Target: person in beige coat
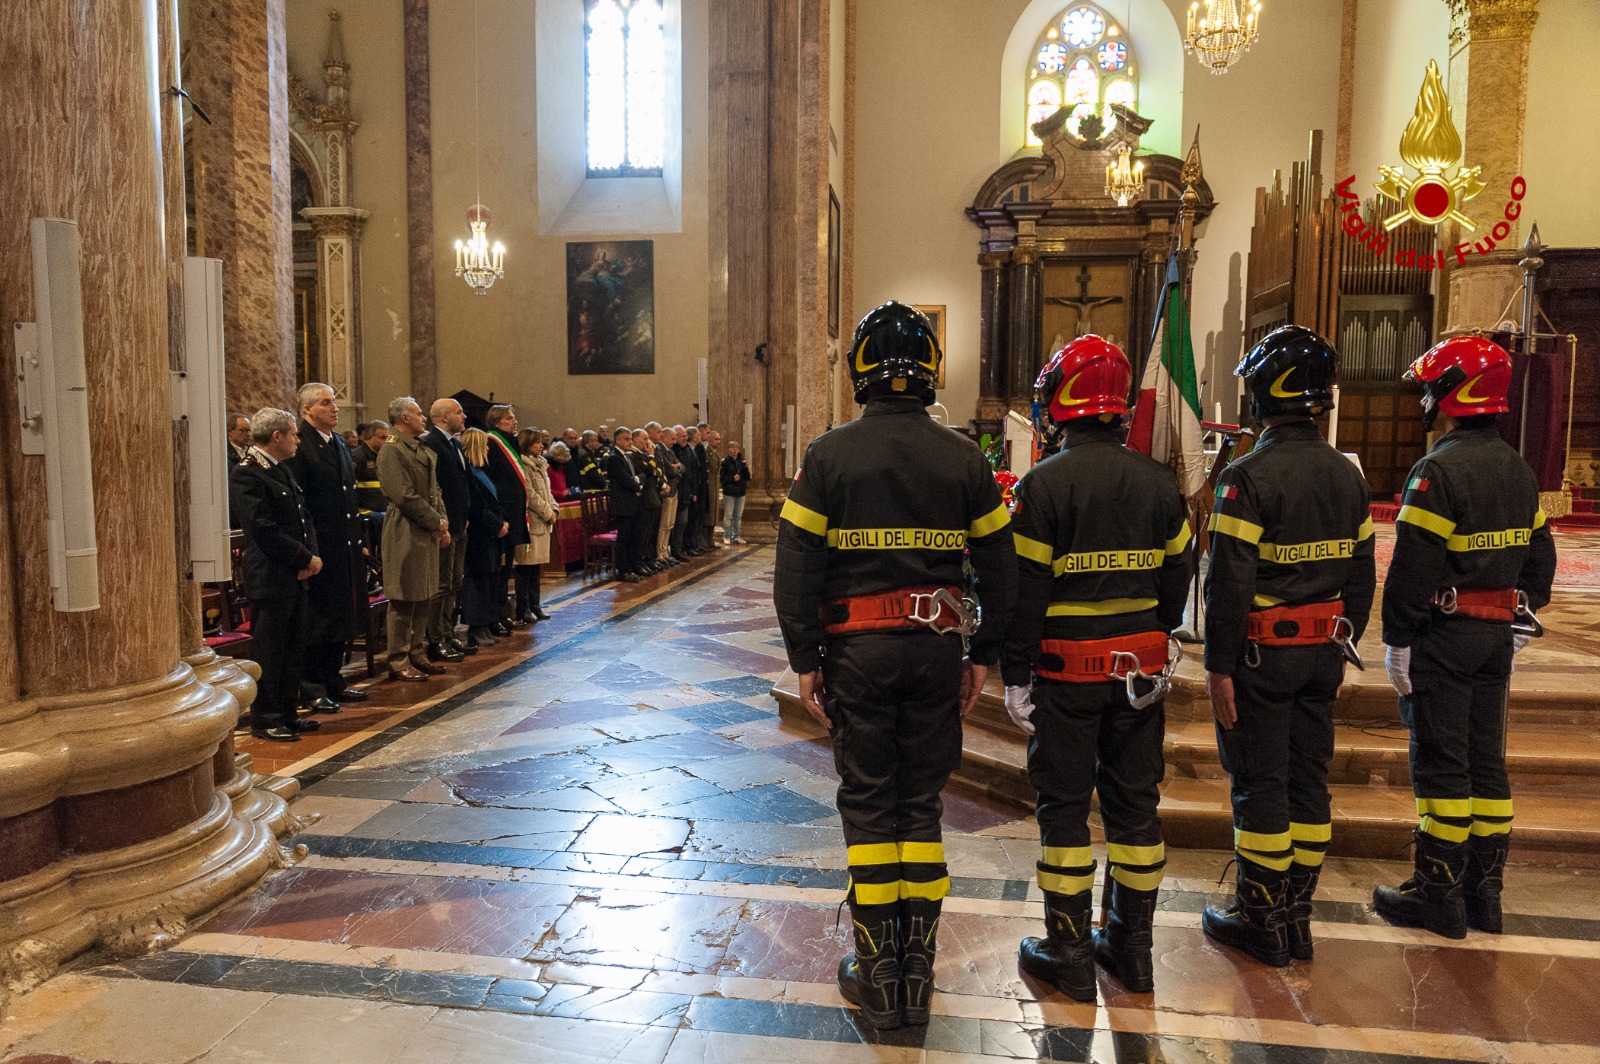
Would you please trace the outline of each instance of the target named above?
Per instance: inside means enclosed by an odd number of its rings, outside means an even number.
[[[549,462],[544,456],[544,435],[537,429],[528,428],[518,434],[518,445],[527,483],[527,507],[530,541],[517,547],[515,558],[515,580],[519,616],[525,619],[542,621],[549,620],[540,603],[541,565],[549,561],[551,540],[558,512],[557,504],[552,493],[547,471]]]
[[[428,660],[426,652],[428,612],[440,586],[440,547],[450,544],[450,531],[435,473],[436,453],[418,440],[429,426],[414,398],[400,396],[389,403],[388,415],[395,434],[378,455],[377,466],[381,487],[389,503],[382,531],[382,567],[384,588],[388,601],[388,666],[391,680],[422,681],[447,669]]]

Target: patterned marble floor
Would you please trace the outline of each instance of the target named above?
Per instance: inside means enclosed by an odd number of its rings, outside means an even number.
[[[319,820],[297,838],[307,855],[202,922],[174,950],[118,963],[91,957],[13,1005],[0,1022],[0,1059],[31,1064],[225,1062],[761,1061],[766,1062],[1026,1060],[1364,1064],[1416,1061],[1600,1062],[1600,875],[1513,869],[1507,935],[1451,943],[1382,925],[1364,905],[1373,883],[1403,876],[1394,862],[1330,860],[1317,916],[1317,960],[1274,971],[1211,947],[1199,931],[1199,911],[1216,893],[1225,853],[1175,852],[1157,925],[1157,991],[1135,996],[1102,979],[1100,1002],[1079,1005],[1016,972],[1016,940],[1040,929],[1034,824],[975,795],[947,792],[947,842],[955,884],[942,934],[933,1024],[880,1035],[859,1027],[838,997],[832,971],[847,939],[837,911],[846,879],[830,749],[818,732],[781,723],[767,689],[785,667],[770,607],[772,551],[725,553],[642,585],[556,592],[555,621],[479,660],[413,706],[390,689],[281,765],[305,784],[295,812]]]

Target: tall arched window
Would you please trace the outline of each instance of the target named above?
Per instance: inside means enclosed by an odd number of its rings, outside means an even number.
[[[1095,4],[1078,3],[1062,11],[1040,34],[1030,57],[1026,85],[1026,145],[1039,146],[1041,142],[1030,127],[1052,115],[1061,106],[1072,108],[1065,127],[1070,136],[1081,141],[1080,122],[1088,114],[1100,114],[1106,134],[1114,128],[1116,120],[1108,104],[1115,103],[1136,109],[1138,94],[1138,73],[1136,57],[1124,29]]]
[[[664,94],[665,49],[662,0],[585,0],[586,120],[588,175],[594,177],[662,175],[665,135]]]

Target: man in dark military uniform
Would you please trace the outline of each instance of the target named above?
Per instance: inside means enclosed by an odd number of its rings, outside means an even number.
[[[1133,993],[1152,990],[1152,925],[1165,857],[1157,808],[1163,771],[1164,695],[1170,665],[1176,664],[1169,633],[1182,621],[1191,534],[1171,470],[1122,445],[1132,369],[1122,350],[1092,334],[1066,345],[1040,375],[1035,394],[1064,433],[1063,450],[1031,469],[1018,488],[1013,526],[1019,569],[1017,608],[1006,644],[1003,670],[1008,711],[1029,737],[1029,777],[1036,791],[1042,850],[1036,878],[1045,896],[1046,939],[1025,938],[1018,954],[1022,969],[1080,1000],[1095,1000],[1095,957]],[[1106,833],[1111,906],[1108,925],[1090,935],[1094,865],[1088,822],[1091,796],[1097,789]]]
[[[942,789],[961,757],[961,718],[974,706],[989,667],[997,661],[1015,589],[1015,561],[1008,515],[984,457],[970,441],[926,416],[942,354],[926,317],[895,301],[870,312],[855,330],[849,368],[864,415],[812,441],[781,513],[774,598],[788,654],[806,709],[831,733],[851,884],[849,895],[856,950],[840,963],[839,988],[875,1028],[928,1023],[937,923],[949,882],[941,836]],[[972,632],[975,618],[963,599],[963,551],[969,548],[983,614],[965,661],[959,628]]]
[[[1396,545],[1383,599],[1383,633],[1388,671],[1400,698],[1400,715],[1411,731],[1410,764],[1420,823],[1415,836],[1414,875],[1398,887],[1379,886],[1374,892],[1375,909],[1389,922],[1459,939],[1471,928],[1500,933],[1502,878],[1514,815],[1505,761],[1507,695],[1513,656],[1538,628],[1532,614],[1549,601],[1556,560],[1554,542],[1540,506],[1536,479],[1526,463],[1496,432],[1497,416],[1509,410],[1505,395],[1513,373],[1506,351],[1481,336],[1457,336],[1438,343],[1409,369],[1407,379],[1422,383],[1425,428],[1443,414],[1445,433],[1411,471],[1396,524]]]
[[[1246,383],[1253,415],[1265,429],[1253,451],[1230,464],[1219,477],[1211,522],[1211,562],[1205,585],[1207,616],[1205,667],[1222,763],[1231,776],[1237,862],[1237,896],[1232,906],[1206,909],[1201,924],[1209,936],[1275,967],[1312,956],[1310,906],[1332,833],[1327,771],[1334,744],[1333,706],[1347,659],[1366,626],[1376,586],[1368,485],[1356,467],[1323,439],[1313,419],[1331,409],[1338,355],[1323,337],[1300,326],[1285,326],[1270,333],[1247,354],[1234,372]]]
[[[262,670],[250,712],[251,733],[257,738],[277,742],[295,742],[301,733],[320,730],[320,722],[298,718],[299,687],[306,630],[307,596],[306,582],[323,570],[314,523],[298,482],[285,464],[296,452],[299,436],[294,417],[286,411],[264,407],[251,418],[252,447],[229,474],[231,506],[238,516],[245,543],[240,558],[242,585],[251,605],[255,657]]]
[[[576,464],[579,486],[586,492],[603,492],[608,490],[606,467],[609,454],[601,445],[598,434],[593,430],[585,430],[581,437],[581,450],[575,453],[574,460]]]

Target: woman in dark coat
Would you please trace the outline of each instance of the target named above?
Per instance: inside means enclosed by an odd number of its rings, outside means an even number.
[[[465,573],[460,601],[463,621],[468,627],[468,645],[485,646],[498,642],[498,636],[509,635],[509,629],[497,628],[501,621],[507,592],[502,563],[501,541],[510,528],[500,508],[495,486],[487,471],[489,442],[486,433],[476,429],[467,429],[462,435],[462,448],[469,465],[471,495],[467,532]]]

